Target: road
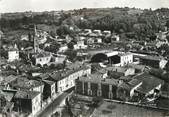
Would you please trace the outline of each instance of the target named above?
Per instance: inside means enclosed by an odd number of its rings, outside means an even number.
[[[56,109],[59,105],[65,98],[69,93],[67,92],[65,92],[59,96],[49,105],[36,117],[49,117],[52,113],[53,110],[57,110]]]

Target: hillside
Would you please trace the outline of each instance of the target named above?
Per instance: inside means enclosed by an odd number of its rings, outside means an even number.
[[[77,29],[78,28],[82,29],[87,28],[105,30],[110,30],[113,32],[123,35],[124,38],[135,38],[139,40],[145,40],[146,38],[150,39],[154,39],[156,33],[161,30],[164,31],[166,25],[167,26],[169,27],[169,9],[165,8],[158,9],[153,11],[153,10],[131,8],[125,7],[127,8],[96,8],[92,9],[92,8],[88,9],[86,8],[74,10],[64,11],[60,11],[38,12],[34,12],[14,13],[10,13],[2,14],[0,21],[0,27],[3,32],[7,32],[20,29],[24,29],[25,31],[25,28],[29,30],[29,25],[34,24],[38,25],[38,27],[52,33],[56,35],[58,28],[60,33],[61,32],[66,32],[61,34],[65,34],[70,31],[60,31],[63,30],[68,30],[64,28],[67,28],[71,26]]]

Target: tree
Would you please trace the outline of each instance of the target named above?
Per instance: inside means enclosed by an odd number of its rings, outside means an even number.
[[[157,37],[155,34],[152,34],[150,37],[150,41],[155,41]]]
[[[73,50],[74,48],[74,42],[70,42],[67,44],[68,48]]]
[[[24,48],[30,47],[33,46],[33,42],[25,40],[15,40],[14,44],[15,43],[17,43],[19,49]]]
[[[65,53],[66,56],[67,54],[67,59],[69,59],[71,61],[75,61],[75,60],[77,57],[77,51],[70,49],[68,49]]]
[[[68,35],[73,35],[74,33],[74,31],[72,30],[70,30],[69,25],[65,24],[63,24],[58,28],[57,33],[59,36],[70,34]]]
[[[53,53],[57,53],[58,49],[59,51],[60,46],[61,45],[55,42],[53,42],[52,45],[49,46],[45,48],[45,51],[48,51]]]
[[[6,51],[2,48],[0,48],[0,56],[6,58],[8,58],[8,55],[7,51]]]

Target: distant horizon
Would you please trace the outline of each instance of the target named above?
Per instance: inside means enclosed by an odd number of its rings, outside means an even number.
[[[154,10],[162,8],[169,8],[169,0],[88,0],[90,1],[86,0],[0,0],[0,13],[8,13],[25,12],[29,12],[29,11],[33,12],[58,11],[64,10],[65,11],[77,9],[88,8],[88,9],[93,8],[113,8],[117,7],[122,8],[126,7],[140,9],[144,10],[145,9],[150,9]]]
[[[154,11],[158,9],[164,8],[165,10],[165,8],[168,9],[169,9],[169,7],[163,7],[154,9],[150,8],[146,8],[142,9],[144,8],[129,7],[125,6],[127,7],[122,7],[114,6],[116,7],[96,7],[98,8],[94,7],[92,8],[86,7],[74,9],[69,9],[63,10],[65,9],[57,10],[51,10],[37,11],[25,10],[27,11],[19,11],[13,12],[15,11],[11,12],[0,12],[0,14],[16,13],[20,13],[31,12],[35,12],[33,13],[40,12],[54,12],[52,11],[56,12],[59,11],[57,12],[62,11],[67,11],[78,10],[86,8],[87,9],[107,9],[120,8],[124,8],[128,7],[126,8],[134,9],[147,10],[152,9]]]

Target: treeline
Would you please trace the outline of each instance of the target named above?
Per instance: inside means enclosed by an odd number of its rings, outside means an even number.
[[[136,38],[140,40],[148,38],[151,39],[155,38],[155,33],[161,30],[162,31],[164,31],[166,25],[169,29],[169,9],[167,9],[161,8],[163,9],[158,9],[154,11],[150,10],[144,10],[143,13],[139,14],[135,14],[133,15],[125,13],[125,12],[120,15],[121,16],[116,17],[116,15],[112,14],[99,18],[94,19],[90,19],[90,16],[84,17],[86,19],[82,20],[78,20],[80,21],[76,24],[81,28],[102,29],[100,30],[110,30],[117,33],[124,33],[133,34],[128,36],[135,38]]]
[[[0,29],[3,31],[9,31],[19,29],[28,28],[29,25],[34,24],[40,24],[53,25],[57,26],[61,25],[62,21],[68,18],[68,14],[61,13],[60,16],[56,16],[51,14],[46,13],[38,14],[35,15],[34,13],[32,16],[27,16],[22,13],[19,15],[21,15],[20,17],[14,16],[16,18],[9,18],[2,15],[0,19]]]
[[[126,8],[115,8],[113,9],[100,9],[102,10],[94,9],[93,10],[87,9],[82,9],[73,11],[69,12],[62,12],[58,15],[56,15],[49,13],[43,13],[30,16],[24,16],[19,18],[11,19],[3,18],[3,15],[0,21],[0,26],[2,31],[15,30],[21,28],[26,28],[27,25],[32,24],[44,24],[48,25],[61,26],[58,31],[54,32],[55,33],[59,33],[59,35],[65,34],[70,32],[67,27],[74,25],[72,26],[83,29],[87,28],[105,30],[110,30],[113,32],[121,34],[125,34],[127,38],[134,38],[140,40],[147,40],[145,39],[151,40],[155,39],[155,33],[161,30],[164,31],[166,25],[169,29],[169,9],[165,8],[158,9],[154,11],[150,10],[152,9],[146,10],[142,10],[142,12],[130,13],[127,12],[134,9]]]

